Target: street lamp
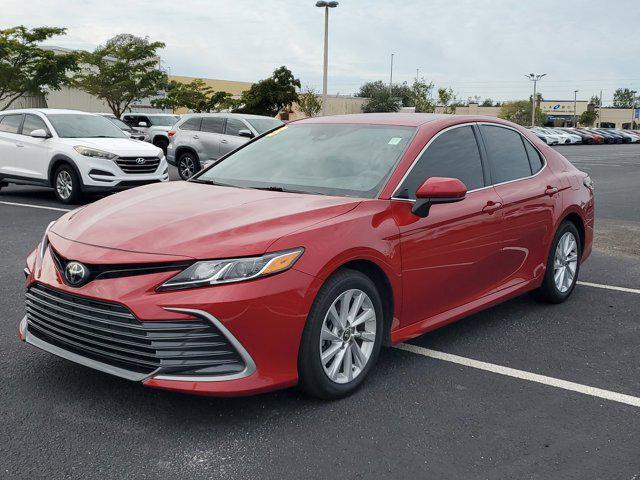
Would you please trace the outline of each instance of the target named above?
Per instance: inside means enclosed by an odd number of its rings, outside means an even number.
[[[536,75],[536,74],[531,73],[524,76],[533,82],[533,89],[532,106],[531,125],[535,127],[535,123],[536,97],[536,90],[537,82],[547,74],[540,74]]]
[[[324,36],[324,53],[323,76],[323,91],[322,116],[326,115],[327,95],[327,86],[328,64],[328,26],[329,8],[333,8],[337,7],[339,3],[336,1],[316,1],[316,7],[323,8],[325,9]]]
[[[578,127],[577,126],[577,96],[578,90],[574,90],[574,128]]]

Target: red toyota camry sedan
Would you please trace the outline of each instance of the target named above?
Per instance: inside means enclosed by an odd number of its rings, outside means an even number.
[[[365,114],[308,119],[288,124],[251,141],[187,181],[150,185],[120,193],[72,211],[48,226],[41,243],[28,258],[26,270],[26,314],[19,326],[19,336],[27,343],[80,364],[152,387],[209,395],[246,395],[298,385],[311,395],[329,399],[351,394],[373,370],[381,346],[402,342],[528,291],[543,300],[559,304],[571,295],[582,263],[591,253],[594,221],[593,185],[590,178],[524,128],[495,118],[423,114]]]

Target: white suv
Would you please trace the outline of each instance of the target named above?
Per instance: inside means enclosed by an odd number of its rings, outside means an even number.
[[[79,111],[46,109],[23,109],[19,110],[0,111],[0,187],[9,183],[46,186],[53,187],[58,200],[64,203],[76,203],[84,192],[106,192],[151,183],[168,181],[168,165],[161,149],[145,142],[130,139],[122,130],[104,117]]]

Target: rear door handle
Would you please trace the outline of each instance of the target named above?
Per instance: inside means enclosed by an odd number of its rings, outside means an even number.
[[[224,139],[223,140],[222,138],[221,143],[226,144],[228,143],[228,141]]]
[[[547,186],[547,187],[545,191],[545,195],[552,196],[557,193],[558,193],[558,189],[557,187]]]
[[[482,211],[489,214],[493,214],[494,212],[502,207],[502,203],[500,202],[488,201],[484,208],[483,206]]]
[[[195,135],[191,138],[195,139],[199,139],[199,136],[197,135]]]
[[[19,148],[24,148],[24,144],[16,144],[16,147]]]

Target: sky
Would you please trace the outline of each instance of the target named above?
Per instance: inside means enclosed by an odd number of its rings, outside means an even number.
[[[341,0],[338,7],[330,10],[329,27],[329,94],[354,94],[364,82],[376,80],[390,81],[390,55],[394,54],[393,80],[412,82],[416,74],[439,87],[451,87],[461,101],[476,96],[502,101],[529,98],[533,86],[523,75],[530,73],[547,73],[537,88],[546,100],[572,100],[574,90],[579,90],[578,99],[587,100],[602,89],[604,104],[611,103],[615,88],[624,87],[640,91],[640,44],[637,39],[640,10],[637,0],[422,0]],[[76,49],[92,49],[118,33],[130,33],[164,42],[167,46],[159,52],[164,66],[171,74],[242,81],[255,81],[268,77],[275,68],[285,64],[306,85],[320,92],[322,84],[324,9],[315,7],[315,0],[127,0],[0,0],[0,29],[22,24],[31,27],[45,25],[67,27],[67,35],[49,40],[47,44]]]

